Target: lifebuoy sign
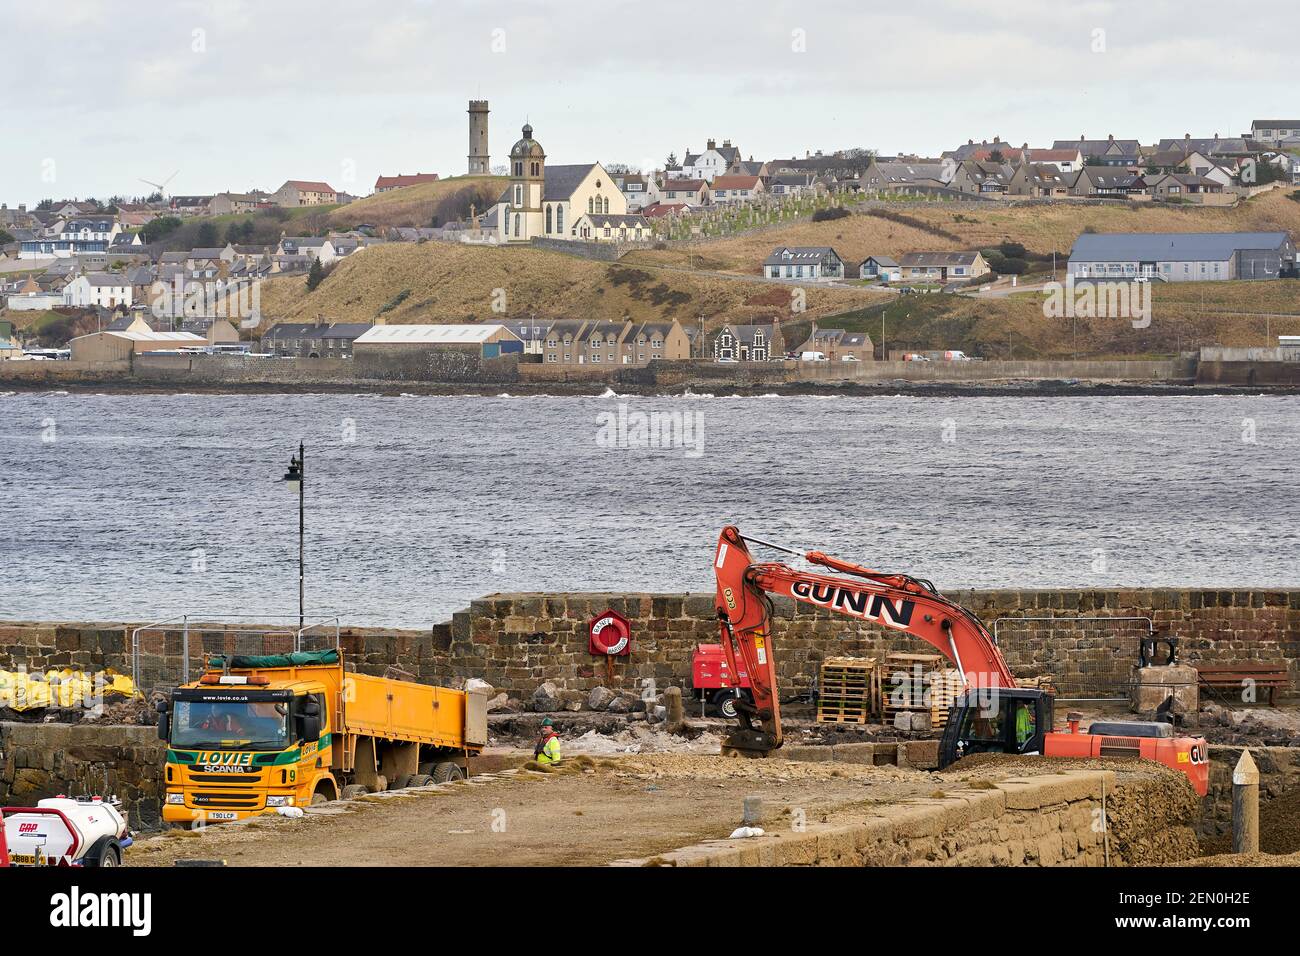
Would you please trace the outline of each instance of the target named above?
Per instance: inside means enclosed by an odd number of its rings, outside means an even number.
[[[610,609],[589,620],[589,650],[591,654],[605,656],[627,656],[630,652],[630,639],[631,635],[630,622],[622,615]]]

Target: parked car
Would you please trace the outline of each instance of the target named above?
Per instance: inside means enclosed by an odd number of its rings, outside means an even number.
[[[808,362],[824,362],[828,360],[825,354],[819,351],[804,351],[801,355],[801,361]]]

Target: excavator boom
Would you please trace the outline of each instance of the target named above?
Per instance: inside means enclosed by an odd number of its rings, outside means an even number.
[[[879,572],[814,551],[800,552],[744,537],[735,526],[726,526],[720,535],[714,565],[717,587],[716,605],[722,645],[730,667],[749,673],[753,703],[741,707],[743,727],[731,738],[730,745],[739,750],[766,751],[780,746],[782,738],[771,629],[772,607],[769,594],[781,594],[803,603],[908,633],[930,644],[957,665],[968,688],[1015,688],[1015,681],[992,636],[972,613],[938,594],[930,583],[905,575]],[[754,563],[747,541],[781,549],[845,576],[797,570],[783,563]]]

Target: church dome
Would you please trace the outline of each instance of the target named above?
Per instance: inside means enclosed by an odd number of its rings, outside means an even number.
[[[530,124],[525,124],[522,129],[522,138],[514,144],[509,154],[512,159],[538,158],[544,158],[545,154],[541,144],[532,138],[533,130]]]

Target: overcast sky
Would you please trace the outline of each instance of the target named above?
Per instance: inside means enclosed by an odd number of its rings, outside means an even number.
[[[653,166],[715,137],[760,160],[855,146],[932,155],[973,137],[1047,146],[1055,138],[1137,138],[1146,144],[1164,136],[1240,135],[1255,118],[1289,118],[1300,111],[1300,71],[1294,54],[1300,8],[1288,2],[1241,7],[1205,0],[1126,2],[893,0],[574,2],[554,0],[386,0],[382,2],[207,0],[109,2],[0,0],[10,83],[1,95],[0,200],[13,204],[53,198],[142,194],[175,171],[168,193],[192,194],[277,188],[286,178],[325,180],[337,189],[368,195],[378,174],[465,172],[468,98],[489,99],[492,163],[500,165],[527,118],[552,163],[614,161]]]

